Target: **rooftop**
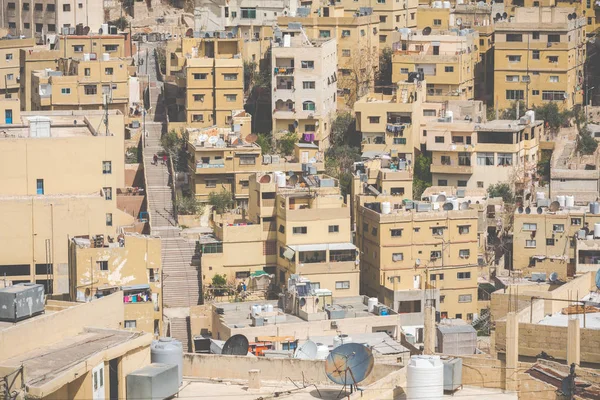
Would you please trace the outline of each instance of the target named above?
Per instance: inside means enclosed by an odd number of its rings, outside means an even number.
[[[385,332],[375,332],[373,333],[368,333],[354,334],[350,335],[353,343],[357,343],[367,345],[371,347],[376,356],[381,355],[391,355],[407,352],[411,351],[393,339]],[[334,336],[311,336],[310,340],[316,343],[320,343],[326,345],[331,348],[333,348]]]
[[[538,126],[543,124],[543,121],[539,120],[534,121],[532,124],[520,124],[520,121],[512,120],[493,120],[484,123],[476,124],[478,125],[474,128],[479,131],[507,131],[518,132],[530,126]]]

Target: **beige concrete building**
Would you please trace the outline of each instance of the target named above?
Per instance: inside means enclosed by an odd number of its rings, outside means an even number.
[[[375,74],[378,69],[379,49],[380,44],[378,38],[380,23],[378,17],[372,14],[360,15],[345,13],[343,6],[323,6],[319,12],[319,16],[289,17],[279,17],[277,23],[281,26],[287,26],[291,23],[301,23],[306,35],[312,39],[336,38],[337,42],[338,85],[337,100],[339,108],[351,107],[361,97],[373,91]]]
[[[69,293],[71,301],[86,302],[93,301],[121,290],[125,305],[124,310],[123,327],[130,328],[159,336],[163,334],[162,301],[161,279],[162,275],[161,242],[159,238],[134,234],[121,235],[114,243],[106,243],[97,247],[95,242],[88,237],[74,237],[69,243]]]
[[[33,90],[31,101],[33,110],[102,110],[107,108],[111,110],[119,110],[123,115],[128,115],[129,103],[129,82],[128,63],[127,59],[110,58],[109,53],[105,53],[102,59],[93,60],[81,59],[60,59],[56,70],[45,69],[32,72],[31,83]]]
[[[445,117],[425,124],[426,140],[426,149],[432,153],[431,169],[433,184],[440,186],[453,186],[471,189],[486,189],[492,184],[507,182],[519,188],[531,180],[531,175],[536,168],[539,157],[539,141],[543,131],[543,121],[531,121],[529,113],[522,121],[496,120],[483,123],[477,123],[472,121],[454,120],[453,114],[447,112]]]
[[[375,297],[399,313],[417,313],[404,325],[416,327],[423,325],[423,312],[426,300],[433,300],[441,318],[475,319],[480,311],[477,302],[478,275],[480,270],[478,256],[479,241],[478,226],[478,209],[443,211],[440,203],[408,202],[389,196],[380,196],[375,199],[366,196],[360,198],[357,214],[357,243],[361,253],[361,293]]]
[[[31,49],[35,44],[33,39],[29,38],[30,39],[8,39],[0,40],[0,60],[5,60],[5,62],[0,65],[0,95],[12,98],[12,97],[19,98],[20,78],[19,64],[20,62],[20,49]]]
[[[392,80],[395,82],[407,79],[409,73],[418,72],[422,73],[422,77],[427,83],[427,99],[431,102],[437,102],[449,100],[470,100],[474,98],[475,74],[475,67],[479,60],[479,53],[476,49],[479,39],[478,32],[471,30],[465,32],[447,31],[434,27],[428,31],[402,31],[394,34]]]
[[[271,64],[274,69],[272,79],[273,135],[278,136],[286,132],[295,132],[303,142],[316,143],[322,150],[329,146],[328,138],[331,127],[331,120],[337,108],[337,49],[337,40],[333,38],[327,38],[316,40],[310,40],[302,29],[282,29],[282,37],[272,42],[271,59]]]
[[[125,398],[127,394],[126,377],[132,372],[150,363],[150,347],[153,337],[147,333],[123,330],[123,316],[125,305],[120,292],[85,304],[48,300],[43,314],[15,323],[0,322],[0,341],[2,348],[0,355],[0,376],[7,378],[5,389],[19,398],[60,399],[80,399]]]
[[[131,225],[135,220],[132,216],[117,208],[117,189],[124,187],[124,158],[123,153],[124,117],[119,111],[109,111],[107,128],[103,122],[105,114],[99,111],[65,111],[20,113],[15,103],[12,124],[3,124],[3,135],[0,139],[0,147],[4,155],[0,164],[2,186],[0,190],[0,215],[10,229],[4,229],[0,235],[0,275],[5,275],[15,282],[31,281],[46,284],[47,293],[68,293],[68,237],[84,235],[115,239],[122,227]]]
[[[562,109],[571,109],[575,105],[583,103],[584,67],[586,57],[585,34],[586,18],[579,16],[573,19],[575,8],[551,7],[532,7],[530,8],[516,8],[513,21],[497,22],[495,26],[494,87],[494,105],[499,109],[509,108],[513,102],[523,100],[527,108],[544,105],[548,102],[555,102]]]
[[[230,129],[212,128],[189,130],[188,150],[193,155],[190,159],[190,189],[200,201],[208,201],[208,197],[211,192],[226,190],[232,193],[237,204],[244,208],[248,208],[249,191],[249,178],[253,173],[281,171],[287,174],[293,173],[298,174],[303,173],[303,164],[311,163],[318,172],[324,171],[323,155],[315,144],[301,143],[296,144],[294,155],[290,157],[262,154],[261,148],[255,143],[246,142],[245,137],[250,133],[243,130],[249,130],[250,122],[245,122],[238,133]],[[237,118],[234,117],[234,126],[236,126]]]
[[[81,31],[87,26],[94,32],[98,32],[104,22],[104,5],[103,1],[79,0],[37,0],[33,1],[27,0],[1,0],[0,7],[3,11],[0,20],[0,27],[7,28],[11,35],[35,38],[38,43],[45,43],[48,36],[66,32],[76,33],[76,28],[79,24]]]

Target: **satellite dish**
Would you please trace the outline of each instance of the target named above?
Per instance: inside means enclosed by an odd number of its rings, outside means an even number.
[[[573,19],[573,15],[572,14],[568,14],[568,20],[572,20]]]
[[[558,280],[558,276],[557,272],[552,272],[549,277],[550,282],[554,282],[553,283],[557,281]]]
[[[222,350],[221,354],[226,355],[242,355],[244,356],[248,354],[249,342],[245,336],[240,334],[236,334],[228,339],[225,343]]]
[[[186,32],[185,36],[189,38],[192,37],[193,37],[193,28],[189,28]]]
[[[595,281],[595,282],[597,289],[600,289],[600,269],[599,269],[596,274]]]
[[[442,194],[439,194],[437,198],[437,202],[442,202],[446,201],[446,196]]]
[[[311,360],[316,358],[317,352],[317,347],[316,343],[308,339],[307,341],[297,348],[294,354],[293,358],[298,359],[309,359]]]
[[[85,26],[83,29],[83,33],[84,35],[88,35],[90,31],[90,27],[89,26]]]
[[[430,27],[425,27],[422,32],[422,35],[427,36],[431,34],[432,30],[432,28]]]
[[[208,138],[208,142],[213,145],[217,143],[219,141],[219,137],[217,136],[211,136]]]
[[[418,257],[415,261],[416,266],[419,266],[421,263],[421,261]]]
[[[543,212],[543,211],[542,207],[537,207],[537,214],[542,214]]]
[[[293,260],[295,255],[295,251],[289,248],[287,248],[284,252],[283,254],[284,258],[289,259],[287,260],[292,261]]]
[[[519,207],[518,208],[518,213],[522,214],[524,210],[525,209],[521,206]]]
[[[506,19],[508,15],[507,14],[505,11],[502,15],[502,18],[505,19]]]
[[[258,139],[258,135],[254,134],[250,134],[245,137],[245,141],[248,143],[254,143]]]
[[[549,209],[550,211],[554,212],[559,210],[560,208],[560,203],[558,201],[554,201],[550,204]]]
[[[340,385],[349,385],[352,387],[366,379],[373,370],[374,360],[371,349],[360,344],[356,343],[348,343],[337,347],[331,351],[325,362],[325,370],[326,374],[331,381]]]
[[[291,175],[288,181],[291,186],[293,186],[297,184],[299,179],[297,175],[293,174],[294,175]]]
[[[198,140],[201,142],[205,142],[209,139],[208,135],[204,134],[200,134],[202,135],[199,135]]]
[[[526,214],[530,214],[531,213],[531,209],[530,207],[526,207],[525,212]]]
[[[453,210],[453,204],[450,202],[448,202],[443,205],[443,210],[444,210],[448,211]]]
[[[219,138],[216,143],[215,146],[221,148],[227,147],[226,146],[225,142],[224,140]]]
[[[467,202],[462,202],[460,205],[460,210],[467,210],[469,207],[469,203]]]
[[[462,17],[461,19],[460,17],[456,19],[456,24],[460,26],[461,24],[462,26]]]
[[[304,307],[306,304],[306,298],[302,297],[301,299],[300,297],[299,305],[300,303],[300,307]]]

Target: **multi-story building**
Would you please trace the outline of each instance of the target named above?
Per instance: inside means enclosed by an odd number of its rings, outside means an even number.
[[[262,155],[261,147],[254,143],[245,142],[245,134],[226,129],[213,128],[189,130],[188,150],[192,156],[190,160],[190,185],[191,191],[201,201],[207,201],[211,192],[226,190],[232,194],[237,204],[244,208],[248,207],[249,189],[249,176],[255,173],[281,171],[287,174],[292,173],[298,174],[303,172],[303,164],[312,163],[315,169],[320,172],[324,170],[323,156],[316,145],[308,143],[297,143],[295,149],[295,153],[291,160],[275,155]],[[237,117],[234,116],[233,130],[237,124]],[[249,128],[249,123],[243,125]]]
[[[417,14],[418,0],[406,0],[401,2],[390,0],[380,0],[373,2],[366,0],[342,0],[340,4],[343,6],[346,11],[358,15],[372,13],[378,17],[380,22],[379,39],[381,48],[388,47],[392,47],[394,42],[393,35],[398,29],[405,28],[412,28],[416,27],[417,21]],[[313,2],[307,1],[309,7]],[[302,0],[301,5],[305,5]]]
[[[315,143],[322,149],[327,148],[329,144],[328,138],[331,126],[330,121],[337,108],[336,98],[337,94],[337,42],[335,38],[309,40],[301,27],[294,28],[282,30],[281,38],[277,38],[273,41],[271,53],[271,64],[273,69],[272,80],[272,105],[273,109],[272,128],[273,133],[277,136],[285,132],[295,132],[303,142]]]
[[[0,96],[18,98],[20,85],[20,72],[19,68],[20,52],[21,49],[31,49],[35,44],[33,39],[29,38],[27,39],[8,39],[0,40],[0,60],[5,60],[5,62],[0,65]]]
[[[543,131],[543,121],[531,121],[530,116],[533,114],[528,114],[519,121],[505,120],[495,120],[483,123],[468,121],[455,121],[451,115],[426,124],[426,149],[432,153],[432,163],[430,168],[434,185],[464,187],[471,189],[487,189],[489,185],[505,181],[517,189],[522,189],[526,183],[530,182],[539,158],[539,141]]]
[[[428,30],[418,31],[411,31],[407,30],[398,32],[393,36],[399,39],[394,44],[392,78],[394,82],[407,79],[409,73],[420,71],[427,82],[427,101],[466,100],[474,99],[474,72],[476,64],[479,60],[479,53],[476,49],[479,38],[478,34],[475,30],[461,31],[445,31],[433,27]]]
[[[106,52],[104,58],[95,60],[84,59],[60,59],[58,63],[58,70],[47,69],[34,71],[31,78],[31,83],[34,89],[31,100],[33,110],[90,110],[115,109],[126,115],[128,114],[129,92],[129,86],[128,61],[123,59],[111,58]]]
[[[524,101],[527,108],[554,102],[562,109],[570,109],[577,104],[582,104],[584,87],[584,65],[586,57],[585,36],[586,19],[576,14],[575,8],[549,7],[516,8],[514,19],[495,23],[494,88],[494,103],[496,108],[503,109],[510,108],[515,101]]]
[[[38,43],[45,43],[46,36],[63,33],[63,28],[71,28],[74,34],[78,24],[83,32],[84,27],[89,27],[96,33],[104,22],[104,7],[102,1],[78,0],[1,0],[0,7],[4,11],[1,15],[0,26],[8,29],[10,34],[15,36],[34,37]]]
[[[88,302],[122,290],[125,305],[124,310],[124,327],[151,333],[158,336],[162,334],[162,291],[161,284],[162,270],[160,238],[133,234],[120,235],[114,243],[105,243],[99,246],[88,237],[75,237],[69,241],[69,294],[71,301]]]
[[[124,158],[123,151],[124,129],[124,117],[119,111],[111,110],[107,114],[101,111],[63,111],[20,113],[17,99],[4,99],[1,106],[6,116],[10,107],[12,114],[12,124],[5,120],[0,146],[4,155],[1,162],[0,215],[6,227],[0,234],[0,274],[16,282],[33,282],[44,283],[48,293],[68,293],[68,237],[84,235],[115,239],[124,227],[134,224],[134,218],[117,207],[117,189],[124,187]],[[107,116],[108,128],[104,125]]]
[[[358,16],[345,14],[343,6],[323,6],[319,12],[319,16],[306,15],[295,17],[279,17],[277,23],[281,26],[289,26],[289,23],[301,23],[302,27],[309,38],[314,39],[336,38],[337,42],[338,85],[338,107],[351,107],[357,99],[373,90],[375,74],[379,66],[379,44],[378,35],[380,23],[378,17],[370,13]]]
[[[411,313],[424,311],[425,300],[433,300],[441,318],[460,318],[472,321],[479,312],[477,304],[477,279],[479,274],[478,257],[478,209],[465,209],[443,210],[444,203],[413,203],[391,196],[379,196],[375,199],[369,196],[360,197],[357,215],[356,241],[361,253],[361,293],[376,297],[399,313]],[[406,325],[422,325],[422,320],[406,321]]]

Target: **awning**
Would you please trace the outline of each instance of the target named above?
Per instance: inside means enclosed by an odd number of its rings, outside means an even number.
[[[146,290],[150,289],[150,286],[147,284],[137,284],[139,285],[123,286],[120,288],[124,291],[135,291]]]
[[[326,251],[327,247],[327,244],[311,244],[307,245],[293,245],[287,246],[296,252],[301,251],[299,252],[314,251]]]
[[[356,246],[354,244],[350,243],[331,243],[333,244],[329,244],[329,250],[356,250]]]

